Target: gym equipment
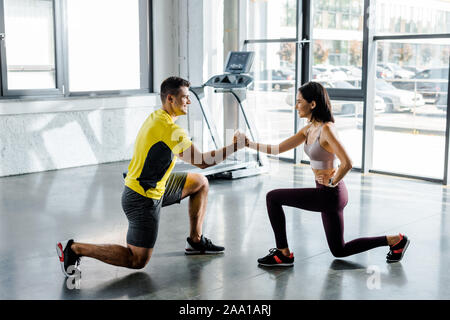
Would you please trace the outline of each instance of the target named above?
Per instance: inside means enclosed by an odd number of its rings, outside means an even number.
[[[246,95],[247,87],[253,82],[253,78],[247,74],[251,67],[254,56],[254,52],[248,51],[231,51],[228,55],[224,74],[212,76],[206,83],[199,87],[190,87],[190,90],[198,101],[202,115],[216,149],[220,148],[222,145],[220,137],[209,113],[207,109],[203,107],[202,101],[205,87],[213,87],[215,93],[231,94],[237,101],[246,126],[252,140],[257,142],[256,135],[257,131],[246,114],[244,105],[246,101]],[[201,173],[209,178],[224,178],[233,179],[256,175],[263,173],[268,171],[267,164],[267,157],[259,152],[246,148],[238,151],[217,165],[205,169],[201,169],[189,164],[185,163],[180,160],[176,164],[174,170],[176,172],[184,171]]]

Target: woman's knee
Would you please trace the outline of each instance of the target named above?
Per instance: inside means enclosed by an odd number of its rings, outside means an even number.
[[[277,189],[269,191],[266,195],[266,200],[267,204],[271,203],[275,203],[279,202],[279,191]]]
[[[330,250],[333,256],[337,258],[339,258],[346,257],[347,255],[344,248],[342,247],[330,247]]]

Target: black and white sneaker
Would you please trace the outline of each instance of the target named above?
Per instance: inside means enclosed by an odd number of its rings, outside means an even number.
[[[260,265],[270,267],[290,267],[294,265],[294,256],[292,252],[291,253],[289,257],[285,256],[281,251],[276,248],[273,248],[269,250],[269,254],[266,256],[257,260]]]
[[[220,246],[214,245],[211,240],[207,238],[202,235],[200,241],[201,242],[195,243],[193,242],[190,237],[187,238],[185,250],[185,254],[189,255],[200,254],[218,254],[222,253],[225,249],[224,247]]]
[[[71,248],[72,243],[75,242],[71,239],[65,241],[57,242],[56,247],[57,254],[60,262],[63,274],[67,277],[73,276],[75,273],[75,269],[79,269],[80,261],[81,257],[74,252]]]
[[[395,245],[390,246],[390,250],[387,255],[385,260],[389,263],[391,263],[401,261],[405,253],[405,252],[409,245],[410,241],[406,235],[400,234],[399,233],[400,239]]]

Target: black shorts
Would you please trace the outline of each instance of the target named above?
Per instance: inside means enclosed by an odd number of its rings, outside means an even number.
[[[180,203],[185,182],[186,182],[187,173],[183,172],[171,173],[166,184],[165,192],[161,199],[157,200],[143,196],[129,188],[126,185],[122,194],[122,207],[127,217],[129,224],[127,235],[127,243],[134,246],[148,248],[153,248],[156,241],[158,230],[160,211],[161,207],[169,206],[175,203]]]

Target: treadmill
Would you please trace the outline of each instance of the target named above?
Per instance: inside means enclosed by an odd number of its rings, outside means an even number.
[[[231,94],[236,100],[239,106],[239,110],[242,115],[250,137],[253,141],[257,141],[257,131],[246,114],[245,109],[247,87],[253,82],[253,78],[247,74],[251,67],[254,56],[254,52],[248,51],[231,51],[228,55],[224,74],[213,76],[203,85],[199,87],[190,87],[190,90],[197,100],[204,120],[213,142],[216,149],[223,147],[220,137],[209,113],[207,108],[203,108],[204,90],[205,87],[213,87],[215,93]],[[201,169],[178,159],[173,172],[191,172],[200,173],[209,178],[217,178],[234,179],[257,175],[268,171],[267,160],[267,156],[248,148],[239,150],[219,164],[210,167],[205,169]]]

